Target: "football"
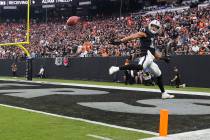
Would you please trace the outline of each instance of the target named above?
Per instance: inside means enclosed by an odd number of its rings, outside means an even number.
[[[75,24],[79,23],[80,19],[80,17],[76,16],[72,16],[68,18],[70,19],[67,20],[67,25],[70,26],[77,25]]]

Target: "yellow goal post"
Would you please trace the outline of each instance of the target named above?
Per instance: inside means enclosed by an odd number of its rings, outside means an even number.
[[[25,54],[26,54],[29,59],[31,56],[29,52],[24,46],[25,45],[30,44],[30,10],[31,0],[27,0],[27,18],[26,27],[27,25],[26,30],[26,38],[25,36],[26,40],[24,42],[20,42],[8,43],[0,43],[0,47],[3,46],[11,46],[18,47],[23,50]]]

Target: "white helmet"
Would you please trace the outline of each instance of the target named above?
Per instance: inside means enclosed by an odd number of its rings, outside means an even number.
[[[149,31],[153,34],[155,34],[159,33],[161,29],[161,25],[159,21],[157,20],[153,20],[149,23],[148,27]],[[152,26],[154,26],[158,29],[157,30],[153,30]]]

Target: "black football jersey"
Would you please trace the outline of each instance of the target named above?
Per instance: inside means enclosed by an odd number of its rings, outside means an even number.
[[[141,45],[139,49],[140,49],[141,54],[141,56],[146,55],[147,55],[147,51],[149,50],[154,56],[155,50],[155,35],[150,32],[148,28],[148,27],[143,30],[141,31],[145,33],[146,33],[147,37],[140,38],[140,43]]]

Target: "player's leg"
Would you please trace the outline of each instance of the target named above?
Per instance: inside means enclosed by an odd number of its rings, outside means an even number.
[[[163,80],[162,79],[162,75],[161,71],[156,63],[152,62],[148,67],[150,70],[152,74],[153,72],[153,74],[157,79],[157,84],[161,91],[162,95],[162,99],[173,98],[174,98],[174,95],[171,95],[166,92],[164,88]]]
[[[142,65],[132,64],[127,64],[129,65],[117,66],[111,66],[109,69],[109,74],[111,75],[116,72],[120,70],[137,70],[138,71],[143,69]]]

